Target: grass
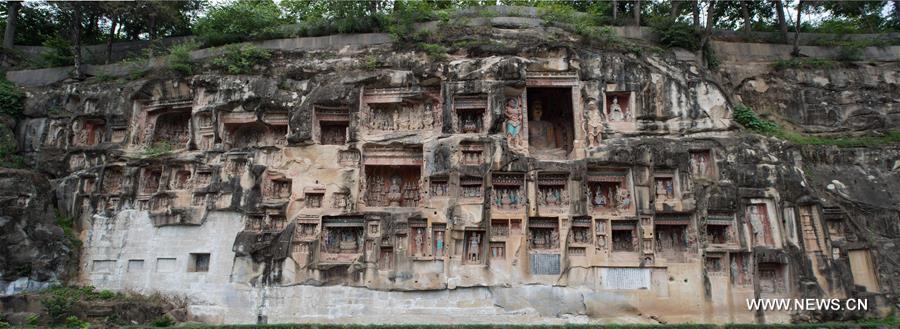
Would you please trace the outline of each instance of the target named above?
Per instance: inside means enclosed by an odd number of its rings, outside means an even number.
[[[803,145],[820,145],[835,146],[844,148],[859,147],[875,147],[894,144],[900,144],[900,131],[890,131],[879,135],[857,136],[823,136],[809,135],[787,130],[775,123],[761,118],[750,108],[742,104],[735,106],[733,118],[746,128],[757,133],[782,139],[794,144]]]
[[[159,141],[144,150],[144,155],[150,157],[155,157],[163,154],[168,153],[174,150],[174,146],[170,142],[166,141]]]

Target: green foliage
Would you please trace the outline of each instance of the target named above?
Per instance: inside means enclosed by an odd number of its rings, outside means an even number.
[[[19,117],[22,113],[24,108],[25,94],[22,90],[6,79],[5,76],[0,77],[0,115],[6,115],[14,117]]]
[[[198,44],[194,42],[188,42],[176,45],[175,45],[170,48],[168,58],[168,66],[173,70],[183,75],[190,75],[193,73],[194,65],[193,61],[190,56],[190,52],[198,47]]]
[[[795,144],[804,145],[831,145],[839,147],[872,147],[896,144],[900,143],[900,131],[892,131],[876,135],[864,136],[824,136],[808,135],[784,129],[775,123],[761,118],[750,108],[742,104],[735,105],[733,116],[734,120],[750,130],[754,132],[779,138]]]
[[[271,0],[239,0],[218,5],[210,8],[205,16],[199,19],[194,28],[194,33],[207,45],[211,46],[220,45],[242,41],[252,40],[257,35],[272,33],[281,25],[290,22],[282,16],[280,8]]]
[[[669,17],[665,17],[651,20],[650,24],[654,32],[658,35],[660,45],[669,48],[677,47],[692,51],[700,50],[700,36],[696,29],[690,24],[683,22],[674,20]]]
[[[757,114],[750,108],[742,104],[739,104],[734,107],[733,119],[738,123],[747,128],[756,132],[767,134],[773,133],[780,128],[775,123],[759,118]]]
[[[73,315],[74,316],[70,316],[66,317],[65,322],[66,326],[70,328],[76,328],[83,329],[90,328],[89,322],[80,320],[78,317]]]
[[[56,225],[63,229],[64,234],[68,239],[72,245],[76,247],[81,247],[82,243],[74,229],[74,218],[63,213],[57,210],[56,215]]]
[[[38,325],[40,318],[41,317],[37,314],[29,314],[26,318],[26,322],[30,325],[34,326]]]
[[[175,319],[168,315],[163,315],[151,321],[151,326],[156,327],[169,327],[174,325],[175,323]]]
[[[790,59],[777,61],[772,64],[774,69],[779,71],[787,69],[831,69],[836,67],[839,65],[834,61],[829,59],[815,58],[794,58]]]
[[[155,157],[173,151],[174,147],[170,142],[166,141],[158,141],[151,146],[147,148],[143,151],[144,156],[151,157]]]
[[[708,69],[714,70],[718,69],[719,65],[721,64],[717,56],[715,51],[708,42],[703,48],[703,54],[706,65]]]
[[[263,64],[271,58],[271,51],[250,45],[229,45],[224,47],[224,52],[221,56],[214,58],[211,62],[214,67],[224,70],[230,74],[245,74],[249,73],[253,70],[254,66]]]
[[[92,286],[81,287],[67,286],[57,286],[47,290],[42,294],[41,302],[51,320],[55,323],[61,323],[74,315],[72,311],[73,306],[80,300],[90,298],[95,292]]]
[[[101,299],[107,300],[115,298],[118,295],[114,292],[109,290],[103,290],[99,292],[97,296]]]
[[[43,47],[47,47],[41,55],[41,63],[38,64],[43,67],[55,67],[73,65],[73,51],[71,43],[68,40],[58,36],[53,37],[48,39],[43,43]]]
[[[25,168],[26,166],[24,158],[16,154],[17,148],[16,142],[12,132],[8,129],[6,127],[0,126],[0,167],[13,168]]]
[[[419,50],[425,52],[428,56],[433,58],[435,60],[442,60],[446,58],[447,50],[444,46],[438,44],[426,43],[420,43],[418,46]]]
[[[375,56],[370,55],[366,57],[365,63],[365,67],[367,71],[373,71],[377,69],[380,64],[378,60]]]

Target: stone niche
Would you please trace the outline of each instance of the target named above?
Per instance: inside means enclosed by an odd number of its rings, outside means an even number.
[[[559,219],[554,217],[533,217],[528,220],[527,246],[528,250],[530,270],[531,274],[542,275],[560,274],[560,265],[560,251],[561,245],[560,236]]]
[[[720,211],[708,211],[706,223],[706,235],[709,248],[734,249],[739,248],[739,244],[736,235],[734,220],[734,214],[730,212]]]
[[[367,207],[416,207],[420,205],[421,199],[420,191],[422,166],[423,162],[421,145],[412,146],[371,146],[365,149],[364,166],[365,176],[361,185],[363,201]]]
[[[417,258],[424,258],[430,256],[429,244],[427,232],[427,221],[424,219],[410,219],[408,225],[409,231],[408,252],[410,257]]]
[[[566,212],[569,203],[568,182],[568,174],[564,173],[539,173],[537,181],[537,199],[536,201],[539,211],[544,212],[555,213]]]
[[[58,148],[63,148],[67,146],[67,135],[66,122],[62,120],[51,119],[48,125],[47,133],[44,141],[43,146],[47,147]]]
[[[150,140],[150,146],[161,143],[170,145],[176,149],[185,148],[190,140],[190,122],[191,116],[189,107],[179,109],[163,110],[152,114],[153,118],[153,128]]]
[[[196,113],[195,112],[194,117],[197,136],[197,147],[201,150],[207,151],[212,150],[215,144],[215,125],[211,113],[207,111]]]
[[[170,179],[169,186],[171,190],[182,190],[189,189],[193,188],[194,181],[192,181],[192,172],[190,166],[175,166],[169,169],[170,173]]]
[[[568,253],[571,257],[573,255],[572,250],[574,248],[579,248],[579,250],[575,250],[574,256],[583,256],[586,247],[589,247],[593,245],[592,223],[593,222],[591,218],[586,216],[580,216],[572,219],[571,226],[567,239]]]
[[[751,246],[763,246],[773,248],[781,248],[781,237],[775,210],[771,200],[767,199],[750,199],[745,208],[744,216],[746,225],[748,226],[751,238]]]
[[[270,212],[261,212],[249,213],[245,215],[245,231],[260,232],[275,232],[283,230],[287,226],[287,222],[285,216],[277,210]]]
[[[318,259],[318,265],[343,264],[351,264],[364,255],[364,247],[365,219],[362,217],[338,216],[324,216],[322,219],[322,231]]]
[[[287,127],[286,123],[280,121],[271,123],[257,121],[255,113],[238,112],[223,114],[220,118],[222,124],[224,135],[225,149],[240,149],[256,147],[265,147],[282,146],[286,145],[286,141]]]
[[[350,118],[349,109],[343,106],[337,107],[330,106],[316,105],[315,110],[313,129],[314,138],[322,145],[342,145],[347,142],[350,123]]]
[[[140,172],[140,179],[138,187],[139,188],[138,193],[140,195],[151,195],[155,193],[160,191],[160,186],[163,170],[159,167],[152,166],[142,168]]]
[[[634,216],[635,210],[635,206],[630,187],[630,181],[627,170],[600,170],[589,172],[587,178],[586,194],[589,211],[595,216],[620,217]]]
[[[676,172],[672,171],[664,171],[654,175],[653,185],[654,189],[654,207],[657,212],[663,212],[682,211],[680,184]]]
[[[303,187],[304,208],[316,209],[324,207],[324,203],[326,190],[325,186],[321,185],[317,185],[313,186]]]
[[[752,287],[753,281],[752,255],[748,252],[730,253],[730,274],[732,285],[745,288]]]
[[[711,150],[695,150],[690,152],[691,159],[690,160],[692,177],[697,178],[702,178],[713,179],[717,177],[717,171],[715,161]]]
[[[484,156],[485,148],[484,143],[478,142],[465,141],[460,143],[459,148],[459,161],[460,165],[469,165],[476,166],[480,165],[484,163]]]
[[[466,228],[463,233],[464,238],[462,248],[463,246],[463,264],[478,265],[485,264],[485,245],[487,245],[487,240],[485,232],[483,229],[473,228]]]
[[[429,189],[428,193],[431,198],[441,198],[449,196],[449,180],[448,176],[444,175],[440,175],[438,176],[433,176],[429,178]]]
[[[788,273],[786,265],[784,264],[768,262],[762,262],[758,264],[757,274],[756,276],[759,282],[759,291],[762,296],[783,296],[789,294]]]
[[[106,194],[118,194],[122,193],[124,176],[123,173],[123,168],[119,166],[112,166],[106,167],[103,171],[101,193]]]
[[[615,220],[611,222],[611,227],[612,252],[638,252],[638,246],[639,242],[637,221],[631,220]]]
[[[533,156],[540,159],[567,159],[573,149],[575,133],[572,100],[572,88],[562,88],[532,87],[527,87],[528,129],[529,153]]]
[[[292,180],[286,177],[284,174],[275,172],[267,172],[264,176],[264,178],[261,184],[261,191],[264,202],[271,203],[275,203],[286,202],[290,200],[292,195]],[[318,201],[318,206],[321,207],[321,197]]]
[[[623,91],[607,90],[604,94],[604,111],[608,127],[614,131],[623,132],[633,132],[636,128],[635,120],[636,114],[636,100],[635,93],[630,91]]]
[[[73,133],[72,146],[93,146],[102,143],[106,134],[106,120],[102,118],[79,118],[74,120],[72,128]]]
[[[362,102],[364,108],[361,114],[368,130],[375,132],[384,132],[430,130],[440,126],[440,116],[442,108],[441,95],[440,90],[427,90],[419,88],[369,88],[362,91]]]
[[[458,133],[472,133],[481,134],[487,131],[486,125],[488,121],[488,104],[486,95],[473,95],[469,96],[458,96],[454,97],[453,102],[454,113],[453,130]]]
[[[492,212],[497,214],[510,212],[511,213],[523,214],[523,210],[527,208],[525,192],[524,173],[494,173],[491,177],[492,192],[491,205]]]
[[[657,214],[653,221],[653,230],[655,237],[655,244],[656,254],[670,262],[686,262],[686,254],[692,245],[692,238],[689,237],[689,228],[691,220],[689,215],[679,214]]]
[[[483,200],[483,178],[475,176],[465,176],[458,179],[460,180],[459,197],[460,201],[481,203]]]

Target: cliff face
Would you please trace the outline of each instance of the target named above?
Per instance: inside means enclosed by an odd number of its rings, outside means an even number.
[[[40,191],[53,191],[61,209],[79,220],[83,245],[78,282],[106,288],[192,295],[190,314],[197,320],[218,323],[355,321],[360,322],[702,322],[781,322],[862,317],[866,312],[748,312],[746,298],[859,298],[868,300],[870,314],[882,314],[895,306],[898,286],[898,148],[846,149],[794,145],[741,132],[731,119],[735,98],[814,131],[895,128],[896,71],[881,66],[877,79],[866,79],[874,70],[868,67],[823,71],[768,72],[736,82],[667,55],[626,53],[559,41],[535,40],[535,30],[494,29],[488,37],[520,48],[463,47],[441,59],[383,44],[369,47],[276,52],[271,61],[245,76],[211,71],[188,77],[158,75],[133,81],[67,83],[30,89],[25,119],[17,125],[21,149],[38,170],[56,178]],[[19,193],[12,182],[1,191]],[[6,248],[0,259],[15,259]]]

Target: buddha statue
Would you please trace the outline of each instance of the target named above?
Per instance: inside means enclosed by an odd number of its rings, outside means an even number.
[[[529,144],[532,148],[539,149],[547,149],[558,148],[555,129],[554,125],[550,122],[542,120],[543,108],[541,101],[535,101],[532,110],[532,115],[528,123],[529,137]]]

